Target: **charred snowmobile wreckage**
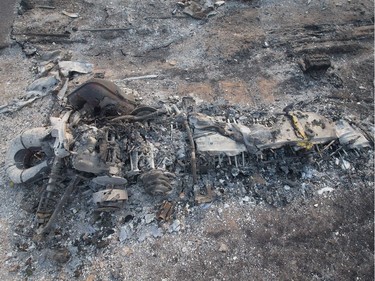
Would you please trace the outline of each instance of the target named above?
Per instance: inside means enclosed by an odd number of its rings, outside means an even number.
[[[239,120],[218,116],[210,116],[194,111],[185,98],[182,102],[169,105],[165,103],[159,108],[140,105],[130,98],[123,95],[118,87],[112,82],[100,79],[91,79],[67,95],[67,105],[59,117],[50,117],[50,127],[35,128],[25,131],[12,141],[6,159],[6,170],[10,179],[15,183],[21,184],[34,181],[38,178],[48,176],[48,182],[40,200],[36,214],[40,233],[48,233],[59,212],[76,186],[83,181],[99,186],[99,190],[93,193],[93,201],[98,210],[112,210],[121,208],[128,199],[127,189],[129,182],[139,178],[147,192],[153,195],[165,195],[172,192],[176,184],[187,179],[192,188],[204,181],[202,174],[211,173],[228,162],[231,166],[231,172],[234,177],[240,174],[250,177],[252,172],[247,169],[249,162],[263,157],[268,152],[288,147],[293,153],[313,150],[318,145],[324,144],[326,149],[335,142],[348,148],[360,149],[371,146],[370,142],[360,130],[343,120],[334,122],[314,112],[287,111],[272,118],[268,124],[261,124],[247,120]],[[156,127],[161,120],[172,127],[170,139],[181,136],[185,147],[163,145],[157,137],[150,137],[154,132],[150,124]],[[196,194],[195,201],[199,203],[211,201],[212,189],[211,184],[203,184],[207,190],[207,196]],[[158,218],[163,219],[169,216],[173,208],[171,202],[165,201],[166,208],[159,213]],[[177,130],[180,134],[171,134]]]

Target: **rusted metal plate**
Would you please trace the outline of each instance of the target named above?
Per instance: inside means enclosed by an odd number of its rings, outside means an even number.
[[[160,220],[168,221],[173,213],[174,209],[174,205],[173,203],[168,201],[164,201],[161,206],[159,210],[156,215],[157,219]]]

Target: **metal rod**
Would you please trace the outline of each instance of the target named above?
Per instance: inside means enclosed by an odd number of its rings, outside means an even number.
[[[154,152],[154,148],[153,144],[150,143],[150,157],[148,157],[149,164],[151,169],[155,169],[155,161]]]
[[[125,78],[122,80],[127,81],[137,80],[144,79],[153,79],[158,77],[158,75],[146,75],[142,76],[132,77]]]
[[[56,9],[56,7],[52,6],[40,5],[36,5],[35,8],[46,9]]]
[[[69,38],[70,36],[70,34],[68,33],[25,33],[23,34],[13,34],[16,35],[24,35],[29,36],[46,37],[64,37]]]
[[[88,32],[98,32],[115,31],[122,31],[134,29],[131,27],[126,27],[124,28],[103,28],[87,29],[79,29],[79,31]]]
[[[65,191],[62,197],[58,203],[57,204],[55,209],[47,223],[45,227],[44,227],[38,231],[38,234],[44,234],[48,232],[52,226],[57,216],[60,212],[67,201],[67,200],[72,192],[74,187],[78,184],[81,179],[76,175],[71,181]]]
[[[186,118],[185,117],[183,123],[189,140],[191,151],[191,167],[193,179],[193,183],[196,184],[197,182],[197,175],[196,156],[196,152],[195,145],[190,127]]]
[[[110,122],[114,122],[122,120],[137,121],[143,121],[166,113],[165,110],[158,110],[154,112],[152,112],[152,113],[140,116],[128,115],[121,116],[111,119]]]
[[[58,157],[55,157],[53,161],[53,162],[46,189],[42,195],[38,205],[37,212],[36,211],[37,217],[38,217],[44,221],[45,217],[50,211],[51,204],[49,204],[52,200],[51,198],[56,189],[57,182],[60,177],[61,172],[63,165],[63,159]]]
[[[196,184],[197,182],[197,173],[196,154],[196,150],[194,141],[191,129],[188,122],[188,118],[187,118],[186,114],[181,114],[181,112],[177,107],[176,105],[172,105],[173,110],[175,111],[178,116],[179,114],[185,129],[186,130],[190,145],[191,153],[191,168],[193,179],[193,183]]]
[[[333,140],[320,151],[323,152],[326,150],[331,147],[331,145],[336,141],[334,140]]]

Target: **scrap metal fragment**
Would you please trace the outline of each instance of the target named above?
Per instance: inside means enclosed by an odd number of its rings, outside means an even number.
[[[135,173],[139,173],[140,171],[138,166],[139,164],[139,152],[135,150],[136,151],[131,151],[130,154],[130,159],[131,171]]]
[[[308,150],[312,148],[313,147],[313,143],[310,142],[307,136],[303,127],[299,121],[298,117],[292,112],[288,112],[287,115],[291,118],[292,126],[293,126],[297,136],[298,137],[302,138],[302,141],[297,142],[297,145],[304,148],[308,149]]]
[[[70,33],[24,33],[20,34],[18,33],[13,34],[16,36],[26,36],[43,37],[57,37],[70,38]]]
[[[213,198],[213,193],[211,184],[207,183],[206,186],[206,194],[204,195],[199,194],[195,194],[195,202],[198,204],[208,203],[212,202]]]
[[[132,77],[125,78],[122,80],[127,81],[137,80],[144,79],[151,79],[158,78],[158,75],[146,75],[142,76]]]
[[[325,146],[321,151],[321,153],[322,153],[328,149],[334,144],[336,140],[333,140]]]
[[[350,148],[352,149],[357,148],[361,148],[370,147],[370,143],[362,133],[357,130],[354,129],[347,121],[343,120],[340,120],[336,122],[335,126],[336,132],[340,142],[342,145],[346,145]]]
[[[74,108],[79,110],[85,107],[86,110],[93,113],[95,109],[99,108],[102,110],[106,108],[115,107],[112,111],[107,111],[108,115],[113,115],[123,114],[127,115],[132,113],[136,107],[136,104],[134,100],[127,98],[122,95],[122,92],[118,86],[112,82],[102,79],[95,78],[89,80],[85,83],[76,89],[70,94],[68,96],[68,101]]]
[[[81,140],[83,142],[87,145],[75,147],[73,155],[72,162],[73,167],[77,170],[95,174],[99,174],[106,171],[107,167],[101,156],[105,152],[95,150],[95,147],[100,147],[98,140],[99,136],[99,132],[97,135],[97,128],[91,128],[86,130],[86,132],[82,135]]]
[[[206,152],[212,155],[219,155],[223,153],[228,156],[234,156],[242,153],[248,150],[247,149],[246,146],[242,143],[237,142],[228,137],[223,136],[218,133],[211,133],[201,137],[197,137],[195,140],[197,147],[197,152]]]
[[[166,111],[163,109],[162,109],[143,115],[138,116],[132,115],[124,115],[117,117],[114,118],[109,121],[113,122],[117,122],[122,120],[133,121],[143,121],[151,119],[161,115],[166,114]]]
[[[250,127],[250,133],[244,134],[245,143],[248,145],[252,140],[256,142],[257,148],[261,150],[266,149],[275,149],[287,145],[309,148],[311,144],[326,143],[336,138],[333,124],[324,117],[312,112],[305,112],[296,111],[288,113],[289,119],[282,115],[276,122],[272,128],[269,128],[261,125],[257,125],[264,134],[256,136],[255,139],[252,132],[253,126]],[[294,118],[290,118],[291,114]]]
[[[261,149],[270,148],[278,148],[287,145],[298,146],[305,142],[313,144],[323,144],[336,139],[335,129],[332,122],[320,115],[312,112],[290,111],[287,116],[294,116],[291,120],[282,116],[278,119],[272,129],[272,138],[269,140],[264,140],[263,144],[258,145]]]
[[[187,133],[188,138],[190,146],[191,154],[191,170],[193,179],[193,183],[196,184],[197,182],[197,172],[196,153],[196,149],[193,137],[193,135],[188,122],[188,117],[179,110],[176,105],[172,105],[173,110],[175,111],[178,116],[178,119],[180,123],[181,121]]]
[[[93,179],[92,178],[92,182],[96,183],[96,184],[104,186],[113,185],[119,186],[120,185],[124,185],[128,182],[127,181],[125,178],[117,176],[110,176],[104,175],[106,176],[98,176]]]
[[[55,9],[57,8],[53,6],[41,5],[35,5],[35,8],[46,9]]]
[[[46,76],[48,77],[43,77],[38,79],[33,82],[27,87],[27,91],[39,91],[45,93],[51,91],[59,82],[59,80],[54,76]]]
[[[139,177],[142,182],[146,191],[151,194],[154,195],[163,195],[168,193],[172,190],[172,186],[170,181],[170,177],[174,177],[174,174],[164,171],[156,169],[154,169],[144,173]]]
[[[46,158],[42,156],[48,153],[43,150],[43,139],[49,135],[51,131],[51,127],[40,127],[31,129],[24,132],[12,140],[5,159],[5,169],[10,179],[15,183],[24,183],[35,179],[48,170],[50,164]],[[36,156],[40,154],[41,158],[37,161],[33,161],[34,156]]]
[[[55,76],[49,76],[47,77],[39,78],[32,83],[28,86],[26,94],[18,99],[14,99],[7,104],[0,106],[0,114],[3,113],[14,112],[19,110],[27,105],[32,103],[36,100],[42,98],[46,96],[54,90],[59,81]]]
[[[321,70],[326,70],[331,66],[331,62],[329,57],[325,55],[308,55],[310,56],[306,56],[299,62],[301,69],[305,72]]]
[[[170,220],[172,213],[173,215],[174,208],[174,204],[171,202],[164,200],[159,210],[156,215],[156,218],[159,220],[167,221]]]
[[[60,184],[62,178],[61,177],[62,171],[65,163],[62,158],[55,157],[52,165],[47,186],[46,189],[42,195],[38,205],[38,208],[36,214],[37,219],[39,224],[43,224],[47,223],[54,210],[56,206],[55,197],[57,189]]]
[[[48,233],[55,222],[56,219],[59,214],[66,203],[73,190],[77,185],[81,179],[80,177],[76,175],[70,182],[63,195],[60,200],[55,207],[55,208],[46,225],[38,230],[37,233],[40,235]]]
[[[212,6],[209,2],[202,5],[199,1],[188,1],[181,4],[184,6],[183,13],[190,16],[195,19],[203,19],[207,18],[214,9],[213,4]]]
[[[240,132],[240,124],[230,123],[224,122],[221,117],[212,117],[202,114],[196,113],[189,116],[189,121],[194,130],[194,138],[199,152],[206,152],[212,155],[219,155],[223,153],[228,156],[234,156],[246,151],[247,150],[246,146],[242,142],[242,135]]]
[[[93,64],[85,62],[71,61],[60,61],[58,64],[61,72],[65,77],[69,76],[69,74],[74,72],[84,74],[91,73],[93,70]]]
[[[93,194],[93,201],[97,206],[97,210],[102,211],[109,211],[121,208],[126,200],[128,200],[128,195],[126,190],[122,189],[106,189],[100,191]]]
[[[197,184],[197,172],[196,153],[195,144],[193,138],[191,130],[188,123],[187,118],[184,118],[183,124],[185,129],[186,130],[190,145],[191,155],[191,168],[193,180],[194,185],[196,182]]]
[[[115,31],[119,31],[130,30],[134,28],[132,27],[126,27],[122,28],[96,28],[90,29],[92,28],[88,29],[79,29],[79,31],[90,32],[98,32]]]
[[[63,14],[71,18],[78,18],[79,16],[79,14],[78,13],[74,13],[68,12],[64,10],[63,9],[62,14]]]
[[[67,111],[61,118],[55,117],[51,117],[50,119],[52,127],[51,136],[55,138],[55,142],[53,148],[54,148],[54,152],[57,157],[62,158],[66,157],[70,155],[69,148],[71,143],[73,139],[72,135],[69,132],[67,127],[67,123],[69,118],[72,111]]]
[[[65,99],[66,91],[67,93],[69,79],[65,79],[65,81],[62,87],[58,93],[57,96],[58,100],[63,101]]]
[[[313,144],[325,143],[337,138],[332,122],[322,116],[311,112],[291,111],[285,116],[280,116],[276,122],[271,128],[260,124],[254,124],[250,126],[246,126],[239,123],[228,123],[221,121],[219,117],[211,117],[201,114],[195,114],[190,116],[190,122],[194,127],[194,137],[199,152],[206,152],[216,155],[223,153],[232,156],[238,155],[245,151],[256,154],[265,149],[276,149],[286,145],[290,145],[299,148],[311,148]]]

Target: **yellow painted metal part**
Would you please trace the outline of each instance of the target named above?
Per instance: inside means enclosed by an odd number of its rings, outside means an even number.
[[[297,137],[299,137],[303,139],[302,141],[297,142],[297,145],[308,150],[312,149],[313,145],[308,139],[308,138],[303,128],[303,127],[299,121],[297,116],[294,114],[290,112],[288,114],[292,121],[292,125],[296,133]]]

